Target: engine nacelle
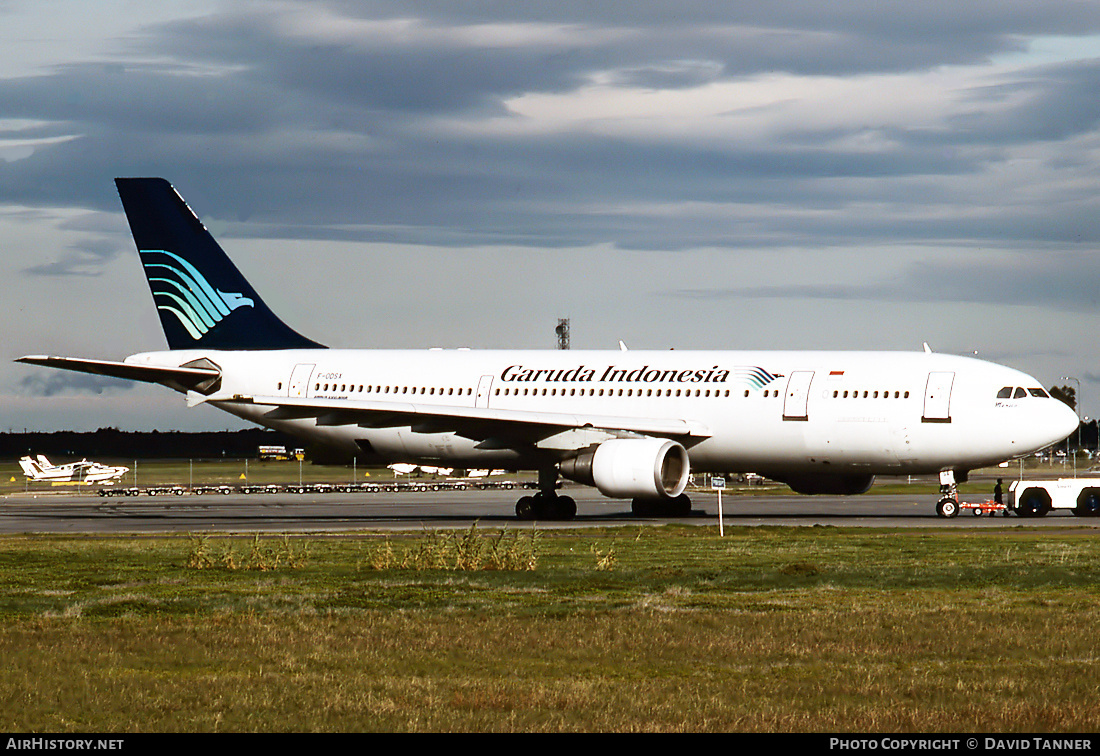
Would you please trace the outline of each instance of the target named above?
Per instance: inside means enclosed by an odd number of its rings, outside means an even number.
[[[683,492],[688,482],[689,461],[686,449],[680,443],[660,438],[641,438],[637,439],[612,439],[559,464],[561,475],[574,481],[595,486],[603,495],[614,498],[675,498]]]
[[[827,494],[832,495],[856,495],[864,493],[869,490],[874,481],[875,475],[847,474],[806,474],[775,479],[787,485],[797,493],[807,495]]]

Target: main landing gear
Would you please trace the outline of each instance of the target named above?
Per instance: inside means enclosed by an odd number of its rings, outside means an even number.
[[[577,510],[576,504],[573,498],[566,495],[558,495],[557,490],[557,480],[558,474],[556,468],[540,469],[538,483],[539,489],[538,493],[521,497],[517,503],[515,509],[517,518],[521,520],[571,520],[575,518]]]
[[[632,500],[632,513],[637,516],[678,517],[690,515],[691,511],[691,500],[685,493],[676,497],[668,499],[658,499],[636,498]]]
[[[571,496],[557,494],[558,471],[555,467],[539,471],[538,487],[539,491],[533,495],[525,495],[518,500],[515,507],[516,517],[521,520],[573,520],[577,512],[576,502]],[[691,515],[691,500],[685,493],[676,497],[663,499],[645,498],[633,498],[631,507],[632,513],[640,517],[679,517]]]

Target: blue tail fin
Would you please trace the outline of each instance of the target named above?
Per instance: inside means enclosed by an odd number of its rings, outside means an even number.
[[[309,348],[324,348],[287,326],[264,303],[173,187],[162,178],[116,178],[116,184],[170,349],[205,347],[232,350]]]

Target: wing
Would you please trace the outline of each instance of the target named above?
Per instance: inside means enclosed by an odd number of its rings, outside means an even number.
[[[577,431],[593,431],[610,437],[639,435],[672,438],[689,447],[709,437],[708,428],[696,422],[678,419],[616,416],[564,413],[379,401],[361,401],[255,396],[243,400],[252,404],[272,407],[265,417],[274,420],[314,418],[319,426],[357,425],[366,428],[407,427],[418,433],[453,433],[479,442],[478,446],[483,449],[524,447]],[[577,448],[578,444],[562,438],[565,448]]]

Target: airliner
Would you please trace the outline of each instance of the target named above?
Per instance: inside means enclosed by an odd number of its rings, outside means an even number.
[[[118,178],[116,184],[169,349],[132,355],[120,361],[40,355],[21,357],[20,362],[159,384],[186,395],[188,405],[208,404],[251,422],[298,436],[363,462],[537,471],[539,491],[516,502],[520,519],[572,519],[576,501],[560,492],[560,477],[595,487],[607,498],[628,500],[637,515],[685,513],[692,506],[684,493],[691,473],[755,472],[803,494],[853,495],[867,491],[877,475],[939,474],[944,494],[938,512],[954,515],[953,489],[971,470],[1024,456],[1064,439],[1079,426],[1076,414],[1025,373],[980,359],[931,352],[732,351],[550,350],[354,350],[327,348],[290,328],[269,309],[170,183],[161,178]]]

